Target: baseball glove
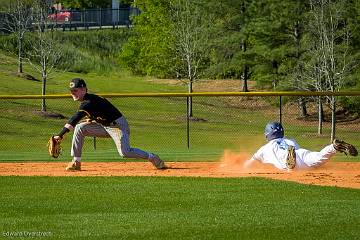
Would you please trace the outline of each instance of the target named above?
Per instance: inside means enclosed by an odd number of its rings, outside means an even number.
[[[61,152],[61,139],[55,139],[53,135],[50,139],[49,139],[47,147],[48,146],[49,155],[54,158],[58,158]]]

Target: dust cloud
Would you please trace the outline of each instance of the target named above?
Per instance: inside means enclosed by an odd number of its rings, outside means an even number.
[[[224,172],[228,172],[249,173],[269,173],[278,172],[279,170],[272,166],[268,164],[263,164],[257,161],[255,161],[249,166],[244,166],[245,162],[251,158],[252,154],[251,154],[247,152],[239,152],[237,153],[230,150],[224,150],[223,156],[221,157],[219,167],[219,171]]]
[[[251,154],[249,153],[243,152],[237,153],[233,152],[230,150],[225,150],[222,157],[221,156],[219,168],[223,171],[234,171],[243,172],[247,170],[253,169],[253,166],[246,168],[244,165],[245,162],[251,158]]]

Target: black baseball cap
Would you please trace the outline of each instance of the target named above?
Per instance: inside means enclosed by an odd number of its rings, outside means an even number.
[[[79,88],[86,87],[86,84],[84,80],[80,78],[75,78],[71,80],[69,85],[70,89],[71,90],[75,88]]]

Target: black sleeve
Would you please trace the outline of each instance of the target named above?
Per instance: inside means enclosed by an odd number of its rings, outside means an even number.
[[[60,132],[58,135],[59,136],[62,138],[63,138],[63,135],[70,131],[69,129],[64,127]]]
[[[87,115],[87,112],[82,110],[79,110],[78,112],[69,119],[68,124],[69,124],[74,127],[75,127],[78,122],[84,117]]]
[[[69,124],[74,127],[75,127],[78,122],[84,117],[87,115],[86,111],[79,110],[76,114],[75,114],[69,119],[68,124]],[[59,132],[58,137],[59,135],[62,139],[64,135],[65,134],[71,130],[66,127],[65,127]]]

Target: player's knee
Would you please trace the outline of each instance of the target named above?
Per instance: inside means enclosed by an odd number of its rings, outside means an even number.
[[[78,134],[83,135],[84,133],[84,127],[85,125],[80,123],[76,125],[74,129],[74,134],[76,135],[80,135]]]
[[[81,126],[79,125],[81,124],[77,124],[74,129],[74,133],[80,133],[82,130]]]

